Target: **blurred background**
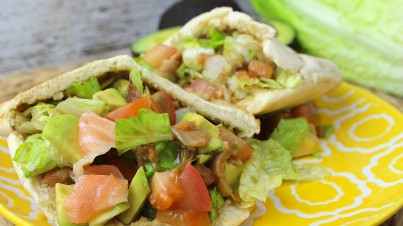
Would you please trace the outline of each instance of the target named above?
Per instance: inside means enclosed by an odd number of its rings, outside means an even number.
[[[117,1],[101,0],[96,1],[82,0],[71,1],[59,0],[44,1],[40,0],[27,1],[23,0],[0,0],[1,9],[0,14],[0,74],[6,72],[60,64],[73,61],[119,49],[126,49],[123,53],[130,54],[130,44],[142,36],[158,30],[161,18],[167,9],[180,1],[176,0],[121,0]],[[203,1],[187,0],[195,6],[192,10],[183,8],[183,14],[164,18],[169,22],[184,20],[191,14],[195,14],[204,8],[211,8],[215,5],[226,4],[231,1],[214,1],[209,0]],[[246,12],[251,14],[255,13],[248,0],[233,1]]]

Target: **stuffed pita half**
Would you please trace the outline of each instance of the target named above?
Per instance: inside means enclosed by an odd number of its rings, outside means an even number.
[[[158,45],[145,53],[138,61],[158,74],[178,83],[184,89],[220,106],[229,106],[245,110],[254,115],[261,115],[281,109],[288,108],[305,103],[322,95],[340,84],[342,77],[337,67],[329,61],[297,53],[288,47],[281,44],[274,38],[276,32],[272,27],[255,21],[245,14],[238,12],[234,12],[231,8],[221,7],[200,15],[194,18],[187,23],[175,34],[162,44]]]
[[[128,56],[118,56],[110,59],[96,61],[52,79],[18,95],[13,99],[1,105],[0,118],[1,122],[0,133],[7,138],[14,165],[24,187],[29,192],[52,223],[62,225],[86,224],[93,225],[119,225],[124,224],[147,225],[159,225],[179,220],[213,222],[217,225],[238,225],[246,219],[256,200],[267,198],[268,191],[281,184],[282,176],[268,176],[260,166],[256,141],[248,143],[235,134],[231,127],[215,123],[204,118],[205,113],[212,116],[211,112],[220,112],[224,108],[217,108],[194,95],[190,95],[163,78],[150,74],[142,69]],[[248,115],[241,111],[233,110],[231,117]],[[262,195],[257,197],[252,195],[257,187]]]

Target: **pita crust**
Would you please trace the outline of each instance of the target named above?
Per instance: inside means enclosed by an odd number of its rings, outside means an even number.
[[[132,67],[139,67],[130,56],[119,56],[109,59],[95,61],[75,70],[68,72],[48,81],[36,86],[29,90],[18,95],[13,99],[0,105],[0,135],[7,137],[10,154],[13,158],[17,149],[24,141],[25,137],[15,131],[13,125],[13,119],[18,108],[22,106],[34,104],[42,100],[57,99],[62,91],[66,89],[74,82],[82,82],[87,81],[91,76],[101,77],[111,72],[120,73],[128,73]],[[226,114],[234,114],[233,118],[249,125],[250,121],[255,127],[249,132],[252,134],[259,129],[258,122],[250,115],[242,111],[223,107],[221,108],[211,104],[194,95],[185,92],[167,80],[155,75],[150,72],[140,68],[144,72],[143,81],[148,85],[160,89],[166,89],[169,94],[175,99],[177,99],[185,105],[188,104],[201,114],[205,113],[213,119],[219,119],[224,116],[224,120],[229,123],[234,122]],[[57,225],[57,217],[54,188],[42,183],[42,176],[36,176],[29,178],[24,177],[20,163],[13,162],[14,166],[22,184],[34,199],[47,217],[50,223]],[[234,218],[241,218],[238,216],[231,216],[231,213],[236,214],[243,213],[241,216],[246,219],[249,214],[248,210],[241,210],[233,206],[228,206],[223,209],[224,216]],[[131,225],[149,226],[158,225],[168,225],[162,223],[157,220],[151,221],[143,218]],[[112,221],[107,225],[124,225],[117,221]],[[219,114],[213,114],[208,111],[215,112]]]
[[[184,37],[189,36],[197,37],[204,34],[208,27],[214,27],[220,31],[227,30],[233,30],[250,35],[256,39],[262,46],[264,57],[269,60],[274,62],[277,66],[291,73],[299,73],[302,77],[303,81],[297,88],[293,89],[287,88],[279,90],[269,90],[260,88],[256,88],[251,95],[235,104],[238,107],[245,110],[251,114],[258,115],[274,111],[283,108],[295,106],[309,101],[325,93],[338,86],[342,80],[342,75],[336,66],[331,62],[326,60],[305,55],[299,54],[290,48],[281,44],[274,38],[275,30],[269,26],[255,21],[247,15],[239,12],[234,12],[231,8],[225,7],[220,7],[194,18],[186,24],[173,36],[164,43],[169,46],[174,46],[181,42]]]

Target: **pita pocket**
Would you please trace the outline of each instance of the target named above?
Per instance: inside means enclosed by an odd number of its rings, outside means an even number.
[[[6,137],[15,168],[25,189],[30,193],[52,224],[67,225],[71,223],[81,223],[119,225],[132,223],[136,225],[165,225],[157,219],[148,220],[149,215],[133,210],[134,206],[141,208],[152,208],[169,211],[169,206],[174,205],[176,209],[185,210],[199,208],[200,219],[214,220],[217,225],[239,225],[248,217],[255,198],[249,197],[247,204],[239,200],[237,193],[243,164],[252,158],[253,149],[244,141],[224,126],[232,120],[219,126],[206,119],[216,120],[220,118],[217,114],[232,114],[225,117],[247,121],[252,117],[242,111],[219,108],[194,95],[185,92],[165,79],[154,75],[148,74],[128,56],[118,56],[113,58],[95,61],[75,70],[63,74],[32,88],[0,106],[0,134]],[[228,182],[222,172],[224,162],[234,165],[233,182]],[[143,201],[133,201],[132,186],[142,187],[143,196],[135,198]],[[192,186],[198,187],[198,193],[189,192],[181,183],[187,183],[186,178],[191,178]],[[180,197],[195,197],[201,200],[197,202],[183,201]],[[166,196],[173,197],[174,203],[164,203]],[[169,191],[162,186],[167,181],[172,183]],[[189,211],[175,212],[188,217]],[[104,207],[105,199],[113,203]],[[180,195],[171,194],[177,188]],[[204,172],[203,178],[197,172]],[[101,194],[111,194],[112,198]],[[198,205],[188,207],[189,203]]]
[[[318,97],[336,87],[341,83],[342,77],[337,67],[332,63],[326,60],[298,53],[290,48],[279,43],[274,37],[276,31],[268,25],[254,21],[251,17],[240,12],[236,12],[227,7],[221,7],[200,15],[192,19],[168,40],[146,52],[141,62],[159,74],[177,83],[184,89],[220,106],[230,106],[244,110],[254,115],[261,115],[281,109],[288,108],[305,103]]]

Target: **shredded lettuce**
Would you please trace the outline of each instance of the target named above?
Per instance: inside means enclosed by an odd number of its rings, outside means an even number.
[[[74,96],[76,96],[82,98],[91,99],[93,95],[94,94],[99,91],[101,90],[100,84],[99,83],[96,77],[91,77],[90,80],[87,81],[83,83],[75,83],[71,84],[69,88],[66,89],[67,94]]]
[[[130,71],[129,77],[134,86],[138,92],[143,93],[144,88],[143,83],[141,79],[142,74],[141,71],[134,67],[132,67]]]
[[[55,106],[51,104],[39,103],[38,104],[34,106],[29,108],[22,113],[17,113],[16,120],[15,119],[16,126],[16,130],[22,133],[30,134],[39,133],[42,131],[46,123],[49,119]]]
[[[270,138],[276,141],[286,149],[288,150],[293,154],[296,148],[303,140],[309,132],[309,125],[306,119],[302,117],[297,118],[289,119],[281,119],[278,125],[271,135]]]
[[[183,50],[191,48],[200,48],[201,46],[197,38],[189,36],[185,36],[181,41],[176,47],[177,48],[180,50]]]
[[[165,171],[173,168],[179,163],[176,161],[178,156],[178,152],[182,144],[178,141],[163,141],[161,142],[157,142],[156,145],[156,151],[158,154],[158,162],[160,166],[160,171]]]
[[[317,166],[313,165],[311,166],[307,166],[299,167],[296,169],[297,175],[297,181],[306,182],[311,181],[315,181],[320,180],[326,177],[331,175],[331,172],[326,168],[322,166]]]
[[[209,39],[199,39],[198,41],[201,46],[207,48],[211,48],[216,49],[223,45],[226,35],[216,30],[215,28],[211,27],[209,28],[208,29],[208,33]]]
[[[271,140],[261,141],[250,139],[247,142],[255,151],[250,160],[247,161],[244,165],[244,169],[241,175],[240,181],[239,192],[240,197],[242,200],[241,207],[248,208],[253,206],[256,200],[266,201],[269,191],[281,185],[283,179],[293,179],[298,178],[296,174],[291,161],[292,158],[288,150],[285,149],[275,141]]]
[[[276,81],[283,86],[287,88],[295,89],[296,88],[301,84],[302,80],[302,76],[298,73],[289,73],[283,70],[276,74]]]
[[[119,154],[123,154],[125,152],[129,150],[137,147],[141,145],[161,141],[172,140],[173,138],[170,127],[169,115],[165,113],[161,114],[155,113],[149,109],[142,108],[144,109],[140,109],[138,116],[127,119],[117,119],[115,128],[116,132],[116,138],[115,143]]]
[[[252,89],[254,87],[266,88],[271,89],[283,89],[284,87],[274,80],[273,79],[261,78],[250,78],[248,79],[243,79],[239,81],[239,86],[242,91],[248,91]]]
[[[103,101],[99,100],[92,99],[74,98],[68,98],[57,105],[53,112],[52,117],[54,116],[66,114],[73,115],[79,117],[84,113],[90,111],[94,112],[100,115],[104,115],[109,112],[109,107],[107,103]]]
[[[70,165],[59,153],[47,140],[43,139],[41,134],[35,134],[28,137],[22,145],[17,149],[14,157],[13,158],[14,161],[22,164],[22,171],[25,177],[31,177],[51,170],[57,167],[62,167]]]
[[[224,204],[224,200],[220,193],[217,190],[215,186],[209,193],[210,193],[211,208],[211,212],[209,213],[211,221],[211,225],[215,225],[215,223],[218,217],[219,210]]]

